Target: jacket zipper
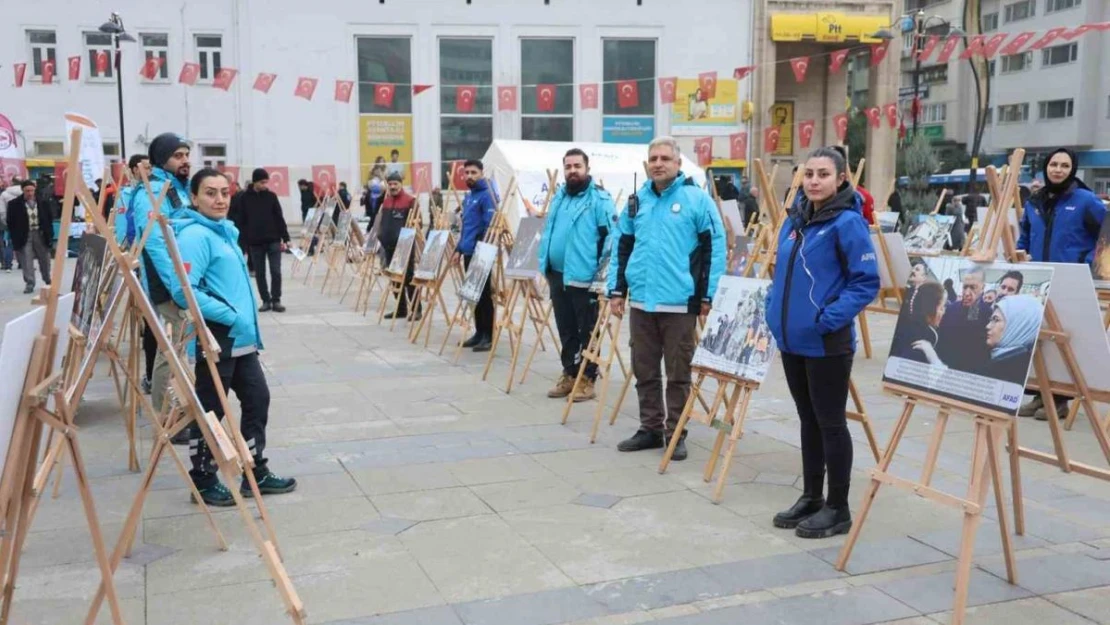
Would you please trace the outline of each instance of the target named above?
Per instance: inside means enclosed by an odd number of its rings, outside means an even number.
[[[783,351],[789,354],[787,325],[788,315],[788,310],[795,263],[797,255],[799,251],[800,245],[804,243],[804,238],[797,236],[795,244],[791,251],[788,265],[784,282],[784,296],[781,317],[783,340]]]
[[[1052,262],[1050,254],[1051,250],[1051,243],[1056,211],[1059,205],[1059,200],[1063,198],[1057,198],[1057,204],[1053,208],[1051,212],[1045,210],[1045,218],[1046,226],[1042,252],[1043,256],[1040,262]]]

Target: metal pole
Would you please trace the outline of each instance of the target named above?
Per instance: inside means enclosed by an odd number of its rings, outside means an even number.
[[[121,161],[126,162],[127,160],[124,121],[121,63],[120,52],[120,41],[119,34],[114,35],[115,62],[119,120],[120,134],[120,153]]]
[[[919,98],[920,88],[920,76],[922,65],[919,52],[919,47],[921,43],[921,37],[923,30],[923,22],[920,18],[920,14],[915,14],[914,42],[911,48],[915,61],[915,65],[913,75],[913,93],[911,102],[916,103],[916,107],[911,105],[912,121],[912,137],[917,138],[919,118],[921,114],[921,106]]]

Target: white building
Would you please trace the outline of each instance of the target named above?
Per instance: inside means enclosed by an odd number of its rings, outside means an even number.
[[[126,154],[145,151],[150,140],[161,132],[176,131],[194,142],[194,163],[242,166],[241,179],[255,166],[289,166],[291,179],[307,178],[313,164],[335,164],[340,178],[355,188],[376,156],[387,156],[393,144],[401,161],[429,162],[442,173],[450,160],[481,156],[494,138],[590,141],[641,140],[671,131],[671,107],[659,104],[656,77],[697,77],[700,72],[717,71],[724,82],[736,67],[749,65],[752,0],[458,0],[320,0],[310,3],[291,0],[175,0],[72,3],[50,0],[37,3],[10,3],[0,26],[0,111],[12,120],[31,160],[61,157],[64,112],[82,112],[99,123],[110,155],[120,154],[115,70],[95,71],[96,51],[111,49],[111,40],[97,30],[114,9],[137,42],[121,44]],[[519,84],[517,111],[498,111],[492,104],[494,87]],[[619,108],[614,81],[638,79],[639,106]],[[583,110],[576,84],[602,83],[598,109]],[[536,84],[557,85],[553,111],[540,112],[536,105]],[[457,87],[478,86],[474,111],[463,114],[456,109]],[[377,106],[374,101],[374,84],[396,84],[392,107]],[[293,96],[299,76],[319,79],[312,101]],[[212,87],[219,67],[235,68],[239,72],[228,92]],[[185,61],[200,64],[198,85],[181,85],[177,78]],[[349,104],[335,101],[336,80],[359,81]],[[166,59],[154,81],[139,76],[145,57]],[[41,84],[42,60],[56,59],[57,75],[52,85]],[[269,94],[252,88],[260,71],[277,74]],[[67,60],[81,56],[81,78],[68,81]],[[26,83],[15,89],[12,66],[27,62]],[[435,85],[429,90],[414,96],[411,85]],[[367,123],[376,134],[366,137]],[[288,200],[291,213],[295,186]]]

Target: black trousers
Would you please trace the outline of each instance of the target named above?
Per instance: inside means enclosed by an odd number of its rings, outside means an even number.
[[[415,263],[414,254],[410,253],[404,283],[405,298],[400,301],[398,312],[398,316],[407,316],[407,301],[412,299],[416,288],[411,285],[413,279]],[[387,268],[392,261],[395,252],[395,248],[385,248],[385,263]]]
[[[820,495],[823,491],[824,478],[827,470],[829,487],[827,502],[830,507],[844,507],[848,505],[848,494],[853,458],[853,446],[846,420],[846,409],[853,358],[852,354],[827,357],[806,357],[781,353],[786,380],[801,422],[801,440],[803,476],[806,495]]]
[[[562,346],[561,359],[564,374],[572,377],[576,377],[581,364],[582,352],[588,347],[598,314],[598,296],[583,287],[566,286],[563,281],[563,274],[558,272],[549,272],[547,276],[555,321]],[[597,364],[592,362],[586,366],[585,376],[591,380],[597,380]]]
[[[265,430],[268,420],[268,411],[270,403],[270,393],[257,351],[256,352],[239,357],[227,358],[216,365],[223,386],[228,395],[233,391],[241,406],[240,430],[255,461],[255,477],[260,478],[268,474],[267,461],[263,455],[266,442]],[[218,481],[217,470],[212,454],[198,428],[194,423],[190,433],[190,457],[192,464],[190,475],[198,489],[210,488]],[[213,412],[222,420],[224,413],[205,358],[198,358],[195,369],[196,377],[195,390],[204,410]]]
[[[489,278],[486,282],[475,308],[474,317],[476,334],[492,339],[494,322],[494,308],[491,290],[491,283],[493,276],[492,271]],[[464,269],[469,267],[472,257],[468,255],[463,257],[464,261]]]
[[[281,270],[282,254],[280,241],[266,244],[250,246],[250,255],[253,261],[260,298],[263,302],[280,301],[282,294],[282,279]],[[269,262],[270,278],[270,285],[267,284],[266,268],[267,262]]]
[[[142,344],[145,358],[145,376],[147,380],[152,380],[155,358],[157,354],[157,342],[152,331],[144,320],[142,340]]]

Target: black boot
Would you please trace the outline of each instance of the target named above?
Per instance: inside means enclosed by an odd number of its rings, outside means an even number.
[[[687,448],[685,444],[685,439],[688,431],[684,430],[681,435],[673,453],[671,457],[671,461],[682,461],[686,459],[688,455]],[[665,438],[665,440],[669,445],[669,441],[673,438],[673,433],[668,433]]]
[[[478,343],[473,346],[473,352],[489,352],[492,347],[492,341],[491,337],[483,336]]]
[[[791,529],[798,527],[801,522],[809,518],[820,511],[824,506],[824,498],[819,494],[815,495],[803,494],[792,507],[787,510],[777,513],[773,518],[773,525],[778,528]]]
[[[665,443],[662,432],[640,429],[631,437],[619,443],[617,447],[618,451],[625,452],[631,452],[652,449],[656,449],[664,447]]]
[[[272,310],[278,313],[282,313],[286,311],[286,307],[282,305],[279,299],[274,299],[272,305]]]
[[[476,333],[462,344],[462,347],[467,348],[472,348],[480,343],[483,338],[481,334]]]
[[[259,308],[258,312],[270,312],[273,308],[271,301],[264,301],[261,307]]]
[[[795,531],[796,536],[801,538],[814,539],[826,538],[850,532],[852,522],[850,511],[847,505],[834,508],[827,504],[816,513],[800,522]]]

